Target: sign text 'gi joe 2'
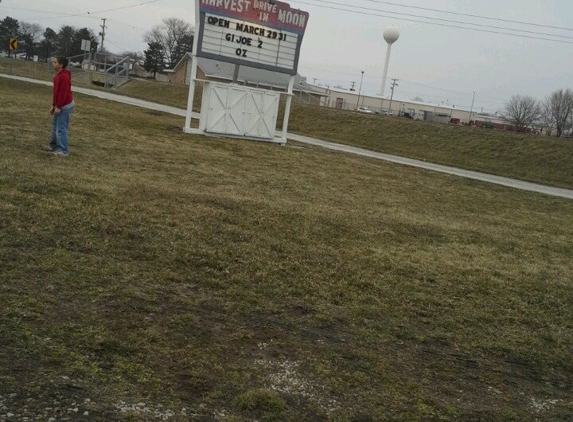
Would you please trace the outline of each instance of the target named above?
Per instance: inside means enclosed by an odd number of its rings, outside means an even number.
[[[288,3],[269,0],[197,0],[200,6],[198,56],[295,75],[297,71],[301,43],[309,17],[308,12],[292,9]]]

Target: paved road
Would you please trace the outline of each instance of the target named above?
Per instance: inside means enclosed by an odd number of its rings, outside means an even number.
[[[287,139],[298,142],[343,152],[382,160],[398,164],[430,170],[466,178],[505,186],[517,189],[544,194],[552,196],[573,199],[573,190],[556,188],[518,180],[472,171],[430,163],[423,161],[400,157],[376,152],[346,145],[329,142],[289,133]],[[74,92],[123,103],[135,106],[164,112],[180,116],[186,116],[185,110],[102,91],[78,87],[74,87]],[[52,86],[51,82],[41,81],[29,78],[0,74],[0,77]],[[199,118],[198,113],[194,113],[194,118]]]

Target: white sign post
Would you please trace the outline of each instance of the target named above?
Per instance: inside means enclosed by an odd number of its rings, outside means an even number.
[[[88,53],[88,71],[91,71],[91,41],[89,40],[83,39],[81,42],[81,50],[87,53]],[[84,68],[85,64],[83,62],[82,64],[82,68]],[[84,58],[85,60],[85,56],[84,54]]]
[[[81,50],[87,52],[89,52],[91,48],[91,41],[89,40],[82,40],[81,43]]]
[[[209,128],[216,127],[221,128],[229,125],[213,125],[199,124],[200,130],[191,129],[192,109],[197,78],[197,56],[281,73],[290,75],[283,126],[283,132],[280,138],[265,136],[258,140],[263,140],[285,144],[293,92],[294,81],[297,71],[301,44],[309,17],[307,12],[291,8],[289,4],[283,2],[270,0],[195,0],[196,26],[187,113],[184,131],[188,133],[200,133],[209,134]],[[243,136],[237,133],[244,124],[236,122],[237,110],[244,100],[246,109],[242,113],[249,116],[249,121],[253,121],[253,113],[260,113],[259,119],[268,123],[269,113],[278,114],[278,100],[275,109],[268,106],[270,100],[274,104],[275,100],[266,95],[259,95],[261,89],[251,92],[245,87],[237,88],[236,92],[225,94],[225,98],[234,98],[232,110],[226,107],[223,101],[213,102],[213,92],[222,92],[216,83],[205,83],[204,99],[211,98],[207,108],[205,101],[201,108],[201,120],[206,119],[215,106],[219,103],[219,108],[213,112],[220,114],[220,119],[231,120],[232,132],[224,134],[252,139],[247,128]],[[257,104],[257,98],[264,98],[265,104]],[[268,91],[269,94],[278,95],[276,91]]]

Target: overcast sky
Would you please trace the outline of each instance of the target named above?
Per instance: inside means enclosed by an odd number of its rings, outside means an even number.
[[[530,95],[542,100],[554,90],[573,87],[573,0],[399,0],[390,1],[372,0],[296,0],[286,2],[311,14],[302,47],[298,72],[312,83],[350,88],[354,81],[358,91],[363,70],[362,93],[376,95],[380,90],[386,46],[382,35],[384,28],[393,25],[399,28],[401,37],[393,46],[388,75],[386,94],[392,77],[400,79],[394,95],[398,99],[422,98],[426,102],[447,104],[470,109],[474,90],[476,94],[474,110],[497,111],[513,94]],[[193,0],[27,0],[0,0],[0,19],[10,16],[24,22],[36,23],[58,30],[64,23],[78,28],[87,27],[99,33],[102,17],[107,19],[105,46],[112,52],[146,49],[142,35],[165,18],[178,17],[195,24]],[[526,31],[515,37],[494,32],[519,34],[515,30]]]

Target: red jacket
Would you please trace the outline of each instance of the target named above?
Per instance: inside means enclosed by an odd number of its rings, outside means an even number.
[[[68,70],[64,69],[58,72],[54,78],[53,83],[53,101],[52,105],[59,109],[73,102],[73,98],[71,88],[71,74]]]

